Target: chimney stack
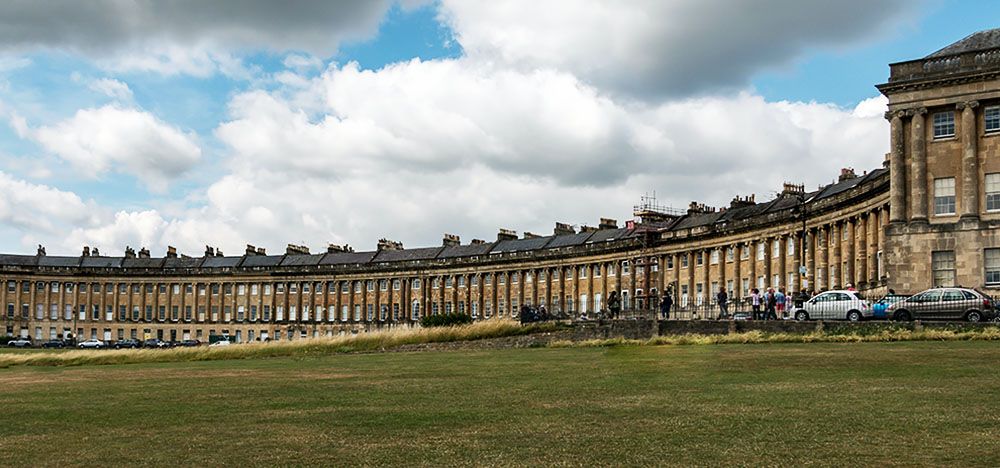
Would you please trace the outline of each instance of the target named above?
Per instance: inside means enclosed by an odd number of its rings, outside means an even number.
[[[147,248],[143,247],[138,253],[138,257],[141,258],[150,258],[150,252]]]
[[[262,256],[266,255],[266,249],[263,247],[257,247],[257,250],[256,248],[257,255],[261,255]]]
[[[523,238],[526,239],[530,239],[542,237],[540,235],[525,231],[523,234]]]
[[[497,241],[510,240],[516,240],[517,236],[516,231],[504,228],[500,228],[497,237]]]
[[[127,258],[135,258],[136,254],[134,250],[129,246],[127,246],[125,250],[124,257]]]
[[[733,209],[747,207],[755,206],[755,195],[754,194],[743,197],[737,196],[731,200],[729,209]]]
[[[560,223],[556,222],[553,233],[558,236],[561,235],[571,235],[576,233],[574,228],[570,225],[565,223]]]
[[[600,218],[599,228],[603,230],[604,229],[617,229],[617,220],[609,218]]]
[[[377,244],[377,251],[388,250],[403,250],[403,244],[397,241],[393,241],[385,238],[380,238]]]
[[[91,255],[90,248],[89,246],[84,246],[83,249],[82,256],[84,257],[88,257]]]
[[[842,182],[844,181],[853,179],[857,177],[855,173],[853,168],[842,168],[841,171],[838,182]]]
[[[177,258],[177,252],[176,248],[172,246],[168,246],[167,248],[166,257],[169,258]]]
[[[258,249],[254,246],[250,244],[246,244],[245,255],[248,256],[254,256],[259,255],[258,253]]]
[[[581,234],[582,233],[589,233],[594,232],[598,230],[598,228],[584,225],[582,225],[580,229]]]
[[[470,245],[481,245],[486,244],[486,241],[481,239],[472,239],[470,243]]]
[[[37,248],[36,255],[39,256],[45,256],[46,254],[46,252],[45,247],[40,244],[39,244]]]
[[[96,247],[95,246],[92,250],[92,256],[97,257],[99,257],[100,256],[99,249]]]
[[[205,247],[205,257],[211,257],[215,256],[215,250],[214,248],[207,245]]]
[[[445,233],[443,237],[443,247],[449,247],[458,246],[461,244],[460,237],[457,235]]]
[[[783,185],[783,189],[781,194],[784,196],[791,195],[801,195],[805,193],[804,184],[796,184],[785,182]]]
[[[303,245],[287,244],[286,249],[286,255],[308,255],[310,252],[308,247]]]

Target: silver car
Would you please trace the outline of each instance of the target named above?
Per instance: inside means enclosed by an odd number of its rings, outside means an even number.
[[[948,320],[965,320],[971,322],[985,321],[994,319],[996,315],[991,299],[973,289],[963,288],[934,288],[917,294],[889,306],[886,311],[887,315],[895,320],[907,321],[917,319]]]
[[[806,320],[847,320],[856,322],[873,316],[872,308],[856,291],[840,290],[822,292],[807,301],[794,311],[794,318],[801,321]]]

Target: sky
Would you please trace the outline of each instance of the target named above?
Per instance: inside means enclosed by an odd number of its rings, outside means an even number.
[[[413,247],[440,245],[443,232],[492,241],[500,227],[547,235],[556,222],[594,226],[602,216],[626,221],[642,195],[655,192],[659,204],[685,208],[692,200],[723,208],[735,196],[754,194],[759,202],[772,198],[784,182],[804,183],[809,190],[831,182],[845,166],[862,173],[881,166],[889,143],[884,101],[873,86],[888,79],[888,63],[922,57],[979,30],[1000,27],[1000,2],[929,0],[754,1],[694,0],[519,0],[213,1],[96,0],[88,2],[40,0],[0,2],[0,252],[32,254],[39,243],[52,255],[78,255],[86,244],[109,256],[144,247],[161,256],[170,245],[198,257],[208,245],[238,256],[249,243],[279,255],[290,242],[323,252],[330,242],[370,251],[382,237]]]

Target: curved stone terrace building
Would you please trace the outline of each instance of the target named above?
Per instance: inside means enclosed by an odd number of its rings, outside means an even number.
[[[242,256],[227,256],[209,247],[202,257],[178,256],[172,247],[162,259],[128,249],[123,257],[108,257],[86,248],[80,257],[47,256],[41,247],[36,255],[0,255],[0,297],[7,334],[43,339],[74,335],[112,340],[153,337],[172,341],[227,333],[240,341],[321,336],[396,326],[413,326],[423,314],[466,313],[478,319],[514,316],[522,304],[544,305],[551,311],[577,314],[604,309],[609,292],[620,291],[625,309],[642,310],[655,307],[659,297],[668,291],[680,307],[709,303],[721,286],[737,301],[755,287],[821,290],[854,286],[873,295],[891,289],[908,294],[935,285],[958,284],[988,289],[1000,286],[1000,160],[997,148],[1000,131],[1000,30],[979,32],[922,59],[890,65],[890,81],[877,87],[889,98],[891,151],[884,166],[861,174],[844,168],[838,182],[810,192],[788,183],[777,198],[759,204],[751,197],[737,197],[722,210],[694,203],[683,214],[645,204],[635,207],[637,219],[620,228],[614,220],[602,219],[598,227],[579,230],[557,223],[551,236],[501,230],[495,241],[462,244],[457,236],[445,235],[441,246],[411,249],[383,238],[375,251],[360,252],[335,244],[320,254],[290,244],[284,255],[270,255],[250,245]]]

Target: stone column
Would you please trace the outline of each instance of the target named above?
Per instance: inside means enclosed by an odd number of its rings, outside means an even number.
[[[910,185],[912,198],[910,221],[926,221],[928,216],[928,194],[927,165],[925,120],[926,108],[912,109],[911,132],[911,156],[912,160]]]
[[[811,290],[816,288],[816,251],[817,247],[816,240],[816,229],[809,229],[806,234],[807,249],[806,256],[806,269],[807,271],[805,281],[802,285],[802,289]]]
[[[787,282],[788,278],[787,271],[787,248],[788,236],[784,235],[778,236],[778,246],[779,250],[778,255],[778,266],[779,284],[783,284],[786,290],[787,291],[791,291],[792,284]]]
[[[694,251],[690,251],[686,254],[688,257],[688,304],[695,304],[697,299],[695,288],[695,256]]]
[[[957,105],[962,112],[961,126],[962,136],[962,164],[961,168],[962,184],[960,210],[961,218],[969,218],[978,219],[979,213],[979,170],[977,146],[978,137],[975,113],[974,109],[978,106],[978,101],[970,101]]]
[[[843,280],[844,274],[842,264],[842,257],[843,229],[845,229],[843,223],[837,222],[831,236],[831,241],[832,249],[830,259],[831,272],[835,272],[837,274],[832,274],[829,283],[831,288],[838,288],[843,286]]]
[[[708,305],[712,303],[712,296],[710,276],[711,250],[705,248],[702,252],[703,260],[703,304]]]
[[[847,229],[847,251],[843,256],[845,260],[841,263],[846,263],[844,272],[845,282],[849,282],[853,286],[857,287],[857,279],[855,275],[855,244],[856,240],[855,233],[855,225],[856,219],[852,217],[848,219],[845,223],[844,229]]]
[[[858,249],[856,257],[857,261],[856,278],[858,285],[867,285],[869,277],[868,272],[868,251],[867,247],[868,239],[868,214],[863,214],[859,216],[857,223],[857,247]]]
[[[881,230],[881,226],[878,220],[878,208],[868,213],[867,227],[868,235],[867,243],[868,241],[868,261],[867,277],[868,281],[873,283],[878,281],[877,262],[877,258],[878,244],[877,246],[878,235],[877,231]]]
[[[744,248],[749,249],[749,275],[750,289],[757,288],[757,270],[756,247],[756,242],[747,242]]]
[[[891,222],[906,222],[906,172],[904,155],[905,149],[904,129],[902,119],[903,111],[886,112],[886,118],[890,120],[891,135],[890,170],[890,188]]]
[[[734,285],[733,289],[730,293],[735,299],[743,298],[741,268],[741,249],[739,244],[735,244],[730,247],[733,249],[734,260],[733,277]]]
[[[829,243],[830,243],[828,230],[825,225],[818,228],[817,241],[816,239],[817,251],[816,286],[816,291],[822,291],[828,289],[829,279]]]
[[[764,282],[765,288],[772,286],[771,282],[772,270],[772,246],[773,238],[765,238],[764,241]]]

